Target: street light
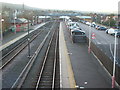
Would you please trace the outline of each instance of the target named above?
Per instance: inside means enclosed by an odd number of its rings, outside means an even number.
[[[1,28],[0,26],[1,32],[0,31],[1,38],[0,36],[1,39],[1,43],[3,39],[2,30],[2,21],[3,23],[4,19],[2,19],[2,13],[0,13],[1,19],[0,17],[0,22],[1,26],[0,24]]]
[[[108,17],[109,21],[109,29],[110,27],[110,16]]]
[[[30,53],[30,39],[29,26],[29,19],[28,22],[28,58],[31,58]]]
[[[114,49],[114,56],[113,69],[112,82],[112,88],[116,87],[115,86],[115,71],[116,63],[115,65],[116,59],[116,47],[117,43],[116,45],[117,41],[117,32],[115,32],[115,36]]]
[[[103,16],[101,16],[101,20],[100,22],[102,25],[102,20]]]
[[[15,19],[16,21],[17,17],[14,17],[14,27],[15,31],[14,31],[16,35],[16,26],[15,23],[16,25]]]
[[[36,16],[33,16],[32,25],[34,25],[34,20],[35,22],[34,17]]]

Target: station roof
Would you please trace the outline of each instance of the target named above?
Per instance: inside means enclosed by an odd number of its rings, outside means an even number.
[[[18,24],[23,23],[28,23],[28,20],[24,18],[17,18],[16,20],[15,18],[15,23],[20,23]],[[10,23],[14,23],[14,20],[11,20]],[[29,22],[31,22],[30,19]]]

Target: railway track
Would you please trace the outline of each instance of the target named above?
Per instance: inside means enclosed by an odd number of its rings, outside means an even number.
[[[12,61],[13,61],[16,56],[23,50],[24,50],[24,47],[25,49],[28,45],[28,41],[26,38],[24,41],[15,47],[13,49],[3,56],[2,57],[0,60],[1,62],[2,60],[2,66],[0,66],[0,69],[2,69]],[[31,44],[33,40],[40,35],[43,31],[43,29],[46,29],[46,25],[49,29],[51,25],[48,24],[43,26],[40,28],[44,28],[39,30],[35,33],[34,33],[30,40],[30,42]]]
[[[43,57],[39,57],[39,54],[44,52],[41,52],[41,51],[44,47],[46,44],[47,43],[48,43],[45,53],[44,58],[40,67],[40,65],[37,65],[39,67],[37,71],[37,68],[34,68],[34,71],[36,71],[37,72],[35,77],[36,77],[35,79],[31,81],[33,83],[34,81],[34,86],[33,84],[32,88],[36,88],[36,90],[39,88],[59,88],[59,71],[56,70],[59,70],[59,53],[58,49],[59,51],[58,44],[59,46],[58,37],[59,33],[58,28],[55,30],[50,30],[47,34],[42,42],[37,49],[35,53],[30,60],[21,73],[14,83],[11,88],[24,88],[25,86],[25,82],[28,76],[30,76],[30,72],[32,72],[33,70],[32,71],[33,66],[36,66],[35,63],[35,62],[38,63],[41,61],[39,60],[39,62],[37,62],[37,57],[38,59],[42,58]],[[28,78],[28,82],[31,82],[29,80]],[[30,84],[27,86],[31,86]],[[51,29],[53,29],[52,27]],[[48,42],[49,40],[49,44]]]
[[[57,56],[57,52],[58,48],[57,50],[58,44],[57,45],[58,41],[58,31],[55,31],[52,37],[48,46],[48,48],[46,52],[46,53],[42,66],[41,70],[39,74],[39,77],[37,82],[36,89],[37,90],[40,88],[55,88],[55,84],[56,70],[56,66],[57,68],[56,63],[57,63],[56,60]]]

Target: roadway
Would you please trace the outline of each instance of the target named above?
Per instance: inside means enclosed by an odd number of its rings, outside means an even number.
[[[98,47],[109,57],[110,57],[111,60],[113,60],[114,52],[114,36],[110,35],[105,33],[105,31],[101,31],[96,29],[93,27],[89,27],[89,26],[82,23],[80,23],[80,28],[86,32],[87,37],[89,37],[89,32],[91,29],[91,33],[95,33],[95,39],[92,39],[92,43],[93,41],[96,45]],[[117,47],[117,61],[116,59],[117,63],[119,63],[120,65],[120,59],[118,59],[118,45]],[[118,43],[118,42],[120,39],[120,38],[117,38],[117,45]]]

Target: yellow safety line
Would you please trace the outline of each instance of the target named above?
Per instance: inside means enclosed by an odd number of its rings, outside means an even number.
[[[75,88],[76,84],[74,77],[74,76],[71,63],[70,58],[68,55],[68,52],[65,40],[63,30],[61,31],[63,35],[63,40],[64,46],[63,44],[65,51],[64,49],[65,53],[67,64],[68,77],[69,77],[70,88]]]

